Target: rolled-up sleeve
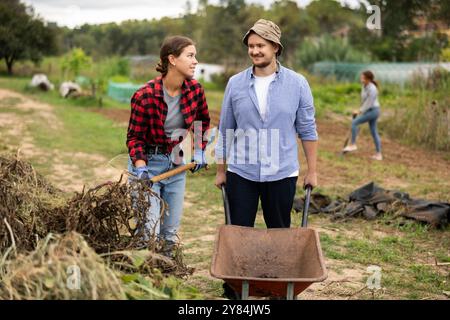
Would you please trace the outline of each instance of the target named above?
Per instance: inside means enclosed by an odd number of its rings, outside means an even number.
[[[227,139],[227,130],[232,130],[236,129],[236,122],[233,111],[232,104],[231,81],[229,81],[226,88],[223,100],[220,117],[218,141],[215,148],[215,156],[217,163],[223,163],[227,158],[227,152],[229,149],[232,142],[230,139]]]
[[[300,85],[300,95],[299,104],[296,115],[296,122],[295,120],[296,131],[298,135],[301,140],[312,141],[318,140],[318,135],[316,126],[315,115],[315,111],[312,93],[309,85],[306,79],[302,78]]]

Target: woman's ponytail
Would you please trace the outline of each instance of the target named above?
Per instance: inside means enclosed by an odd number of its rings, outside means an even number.
[[[372,83],[379,89],[379,85],[377,81],[373,79],[375,78],[373,73],[369,70],[367,70],[363,72],[362,73],[366,79],[367,79]]]
[[[167,75],[169,68],[169,55],[172,55],[176,57],[179,57],[185,47],[192,45],[195,45],[193,41],[190,38],[182,36],[173,36],[165,39],[161,47],[160,52],[160,60],[156,67],[156,71],[160,72],[163,77]]]

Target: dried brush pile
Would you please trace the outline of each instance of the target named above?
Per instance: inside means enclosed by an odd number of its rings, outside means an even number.
[[[81,235],[74,233],[68,233],[64,235],[55,235],[49,234],[45,239],[41,240],[35,250],[29,253],[21,253],[16,255],[12,252],[6,252],[0,261],[0,299],[95,299],[125,299],[125,293],[119,274],[104,263],[103,259],[91,248]]]
[[[102,275],[108,274],[115,283],[110,268],[130,273],[137,272],[150,275],[157,269],[162,273],[183,277],[194,271],[184,264],[181,247],[174,248],[173,259],[166,258],[158,253],[165,246],[154,238],[147,241],[143,240],[145,214],[150,208],[149,197],[158,197],[161,203],[161,219],[165,210],[164,202],[144,183],[126,183],[122,176],[118,182],[108,182],[70,197],[50,184],[28,163],[21,160],[17,156],[11,157],[0,156],[0,265],[1,269],[0,280],[4,283],[0,287],[0,298],[16,297],[27,298],[52,298],[38,288],[53,286],[52,280],[37,283],[30,273],[36,272],[36,276],[50,279],[50,274],[58,279],[58,273],[70,262],[86,268],[85,271],[94,275],[99,272],[94,278],[102,279]],[[95,291],[82,293],[85,298],[107,298]],[[44,270],[39,269],[45,261],[52,261],[58,266]],[[48,245],[49,234],[58,239],[59,244]],[[122,297],[122,291],[110,292],[112,298]],[[32,290],[22,283],[29,278],[30,285],[37,285]],[[57,293],[57,297],[65,299],[66,295]],[[91,290],[89,284],[85,290]],[[18,272],[10,270],[22,270]]]

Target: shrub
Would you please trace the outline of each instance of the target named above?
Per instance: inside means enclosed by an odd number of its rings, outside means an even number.
[[[354,48],[345,40],[328,36],[324,36],[317,39],[309,39],[304,41],[299,47],[296,52],[296,63],[297,67],[309,68],[316,62],[323,61],[346,62],[366,62],[370,61],[370,57],[368,53],[362,52]]]

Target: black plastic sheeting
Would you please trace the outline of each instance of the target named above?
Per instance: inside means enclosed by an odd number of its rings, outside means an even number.
[[[311,194],[310,214],[324,213],[332,215],[332,219],[335,220],[362,217],[368,220],[372,220],[385,213],[391,213],[400,216],[429,224],[434,227],[439,228],[446,228],[450,219],[450,203],[420,199],[411,199],[408,193],[403,192],[386,190],[378,186],[373,181],[349,193],[348,199],[339,199],[332,201],[330,197],[317,193]],[[295,198],[293,207],[296,212],[303,211],[304,198]]]

